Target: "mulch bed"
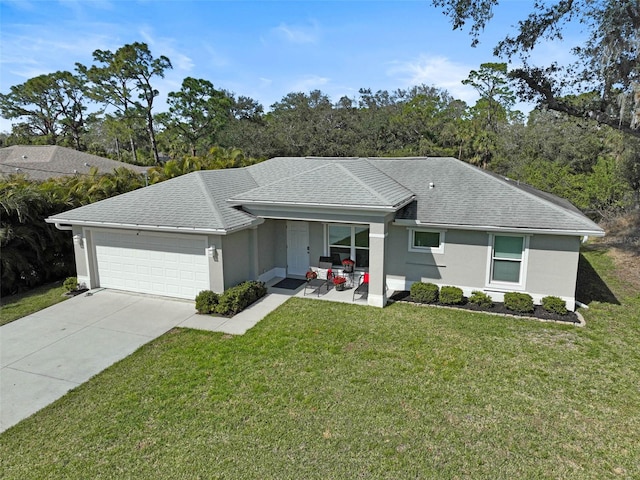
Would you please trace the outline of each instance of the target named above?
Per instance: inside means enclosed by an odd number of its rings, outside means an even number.
[[[582,323],[578,316],[575,312],[569,312],[565,315],[561,315],[544,310],[540,305],[534,305],[534,312],[526,313],[521,313],[512,311],[505,307],[503,303],[499,302],[494,302],[492,307],[488,308],[467,302],[465,297],[465,303],[458,305],[445,305],[438,302],[431,304],[423,304],[428,305],[452,308],[502,315],[507,315],[525,318],[533,318],[546,321],[564,322],[571,324],[580,324]],[[422,304],[413,300],[410,295],[410,291],[400,291],[393,294],[389,300],[393,301],[411,303],[422,305]]]

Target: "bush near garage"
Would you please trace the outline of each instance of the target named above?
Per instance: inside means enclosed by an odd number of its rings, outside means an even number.
[[[228,289],[219,297],[218,303],[215,309],[215,313],[229,316],[237,314],[259,299],[266,295],[267,289],[263,282],[255,281],[246,281]]]
[[[534,304],[531,295],[525,293],[519,292],[509,292],[504,294],[504,304],[506,308],[515,312],[523,313],[534,312]]]
[[[439,299],[440,297],[440,303],[444,305],[458,305],[464,302],[463,290],[458,287],[452,286],[444,286],[440,288]]]
[[[218,294],[210,290],[203,290],[196,296],[195,301],[195,307],[198,313],[203,314],[209,314],[214,313],[218,304],[219,298]]]
[[[422,303],[434,303],[438,301],[439,291],[438,286],[432,283],[416,282],[411,285],[410,293],[411,297],[415,302]]]
[[[545,310],[552,313],[556,313],[560,315],[564,315],[567,313],[566,302],[560,298],[556,296],[547,296],[543,297],[541,302],[544,309]]]

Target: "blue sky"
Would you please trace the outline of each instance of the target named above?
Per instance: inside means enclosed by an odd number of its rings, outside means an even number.
[[[478,47],[472,48],[468,31],[453,31],[449,20],[427,0],[365,1],[232,1],[210,0],[187,1],[151,0],[0,0],[0,92],[7,93],[9,88],[37,75],[63,70],[73,71],[76,61],[89,66],[92,62],[92,52],[97,49],[116,50],[127,43],[146,42],[154,56],[166,55],[171,61],[174,69],[153,83],[160,92],[157,111],[164,111],[167,92],[179,90],[183,79],[188,76],[207,79],[216,87],[254,98],[267,109],[288,93],[319,89],[336,101],[344,95],[354,98],[361,87],[388,91],[420,84],[444,88],[455,97],[473,104],[477,97],[474,90],[460,83],[483,62],[498,61],[492,54],[492,47],[530,10],[532,2],[525,0],[503,0]],[[544,45],[535,55],[546,62],[553,59],[566,63],[573,38],[568,36],[564,42]],[[0,119],[0,131],[9,131],[11,122]]]

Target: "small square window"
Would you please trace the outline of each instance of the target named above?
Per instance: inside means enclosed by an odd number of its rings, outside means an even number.
[[[444,253],[444,231],[433,231],[409,229],[409,251],[419,252]]]

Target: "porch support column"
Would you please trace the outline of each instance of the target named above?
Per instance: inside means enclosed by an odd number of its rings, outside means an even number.
[[[249,256],[250,280],[258,280],[259,264],[259,256],[258,249],[259,245],[258,240],[258,226],[250,227],[249,234],[249,250],[248,254]]]
[[[381,219],[380,223],[370,223],[369,246],[369,281],[368,304],[372,306],[383,307],[387,304],[386,289],[386,261],[385,256],[388,231],[388,223],[386,219]]]

